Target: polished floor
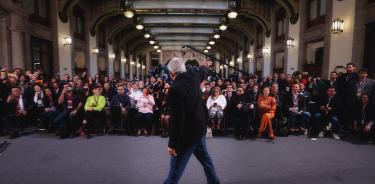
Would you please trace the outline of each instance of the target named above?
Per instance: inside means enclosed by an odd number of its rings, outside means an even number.
[[[166,153],[167,139],[152,136],[148,137],[108,136],[95,137],[89,140],[80,138],[60,140],[48,135],[38,134],[34,134],[7,141],[11,143],[0,156],[0,183],[5,184],[80,184],[84,183],[97,184],[153,184],[162,183],[168,171],[168,157]],[[225,138],[217,137],[213,139],[207,140],[209,149],[215,163],[217,171],[222,183],[237,184],[265,183],[270,184],[325,184],[348,183],[375,184],[375,145],[361,144],[354,139],[337,141],[330,138],[326,138],[313,141],[303,137],[290,136],[283,138],[278,138],[275,143],[266,142],[264,139],[256,140],[237,141],[231,138]],[[197,160],[192,157],[181,180],[182,184],[195,184],[206,183],[203,171]],[[4,141],[5,137],[1,137],[0,143]]]

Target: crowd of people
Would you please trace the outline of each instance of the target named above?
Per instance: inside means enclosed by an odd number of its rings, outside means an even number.
[[[207,116],[207,138],[218,136],[226,136],[234,130],[235,138],[239,140],[266,137],[271,140],[275,140],[275,136],[304,135],[314,140],[329,135],[336,139],[340,139],[344,131],[357,134],[365,141],[374,141],[375,135],[375,83],[373,79],[369,79],[367,71],[363,69],[357,70],[353,63],[347,63],[346,68],[346,73],[331,72],[328,80],[320,77],[313,77],[301,72],[296,72],[292,74],[275,73],[271,76],[263,77],[255,75],[239,75],[235,77],[223,78],[214,75],[201,83],[202,96]],[[54,134],[62,139],[81,136],[89,138],[99,134],[125,134],[139,136],[159,135],[163,137],[168,137],[169,122],[171,117],[169,113],[168,100],[168,92],[173,81],[164,75],[154,72],[144,80],[115,80],[105,76],[89,77],[85,75],[71,77],[67,74],[50,78],[44,76],[41,71],[23,71],[19,68],[11,70],[2,67],[0,75],[0,136],[8,136],[15,138],[22,135],[25,129],[29,127],[37,127],[39,131]]]

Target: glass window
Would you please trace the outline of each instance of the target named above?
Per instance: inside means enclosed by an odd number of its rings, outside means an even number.
[[[39,1],[38,4],[39,16],[45,18],[47,18],[48,14],[47,9],[48,9],[46,0],[37,0]]]
[[[320,11],[319,15],[322,16],[324,16],[326,14],[327,8],[327,0],[320,0]]]
[[[317,0],[313,0],[311,1],[310,2],[310,8],[309,12],[310,12],[309,20],[313,20],[317,18]]]

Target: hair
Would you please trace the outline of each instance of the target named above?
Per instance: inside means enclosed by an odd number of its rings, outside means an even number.
[[[352,65],[351,66],[355,67],[355,64],[351,62],[349,63],[347,63],[346,66]]]
[[[366,68],[363,68],[359,70],[358,73],[366,73],[367,75],[368,71]]]
[[[173,73],[181,73],[186,72],[186,69],[185,64],[182,58],[176,57],[175,57],[171,59],[168,64],[168,70]]]
[[[333,71],[329,73],[333,74],[332,73],[338,74],[337,71]]]

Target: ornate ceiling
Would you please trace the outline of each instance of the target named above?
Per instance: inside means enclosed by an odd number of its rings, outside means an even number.
[[[236,48],[244,47],[245,42],[254,42],[256,31],[256,27],[260,26],[267,37],[270,36],[271,25],[270,14],[274,5],[280,6],[285,9],[292,25],[298,20],[299,1],[297,0],[196,0],[127,0],[59,0],[59,16],[62,21],[67,22],[70,14],[75,6],[81,4],[85,6],[89,5],[90,35],[95,36],[100,26],[105,25],[109,43],[113,43],[129,52],[133,52],[141,48],[146,48],[150,40],[154,40],[159,45],[164,48],[173,47],[180,47],[184,45],[190,45],[203,50],[209,43],[209,41],[215,41],[213,48],[222,52],[229,53],[233,52]],[[229,19],[227,15],[230,10],[238,11],[238,16],[234,19]],[[124,10],[130,10],[134,12],[134,17],[128,18],[124,16]],[[218,28],[224,23],[229,29],[223,31]],[[217,33],[221,35],[220,39],[213,38],[213,33]],[[138,24],[143,25],[143,30],[135,29]],[[150,34],[151,38],[145,38],[144,34]]]

